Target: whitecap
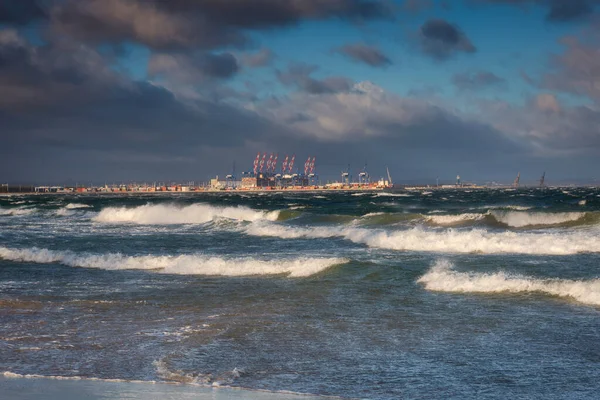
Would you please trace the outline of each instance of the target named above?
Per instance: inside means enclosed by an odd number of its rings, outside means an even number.
[[[247,276],[254,275],[274,275],[285,274],[291,277],[304,277],[319,273],[335,265],[347,263],[347,259],[340,258],[300,257],[265,260],[251,257],[226,258],[201,254],[177,255],[162,255],[128,256],[118,253],[93,254],[89,253],[77,253],[69,251],[59,251],[37,248],[16,249],[0,247],[0,258],[13,261],[41,263],[57,263],[74,267],[95,268],[109,270],[152,270],[159,273],[189,275]]]
[[[453,269],[453,265],[447,260],[438,260],[435,264],[426,274],[419,278],[417,282],[422,283],[427,290],[446,292],[473,293],[521,293],[538,292],[560,297],[568,297],[582,303],[593,305],[600,305],[600,279],[580,280],[554,279],[544,279],[512,274],[503,271],[492,273],[458,272]]]
[[[199,224],[208,222],[218,218],[224,218],[241,221],[276,220],[279,215],[279,211],[261,211],[242,206],[234,207],[217,207],[206,204],[194,204],[186,206],[178,206],[170,204],[149,204],[130,208],[126,207],[110,207],[102,209],[97,216],[92,219],[97,222],[108,223],[162,224]]]

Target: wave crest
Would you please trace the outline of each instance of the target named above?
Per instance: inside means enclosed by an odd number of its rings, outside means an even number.
[[[205,204],[194,204],[181,207],[174,205],[149,204],[131,208],[123,207],[110,207],[102,209],[99,213],[93,220],[97,222],[108,223],[161,224],[200,224],[208,222],[218,218],[224,218],[242,221],[277,220],[279,216],[279,211],[270,211],[272,212],[254,210],[244,206],[232,207],[216,207]]]
[[[430,270],[416,281],[423,284],[427,290],[446,292],[473,293],[499,293],[503,292],[516,293],[538,292],[555,296],[572,298],[579,302],[592,305],[600,305],[600,279],[584,280],[579,281],[562,279],[541,279],[517,275],[512,275],[502,271],[488,274],[459,272],[453,270],[454,266],[447,260],[438,260]]]
[[[15,249],[0,247],[0,258],[13,261],[41,263],[57,263],[74,267],[95,268],[109,270],[153,270],[160,273],[190,275],[246,276],[255,275],[275,275],[286,274],[291,277],[304,277],[319,273],[333,266],[346,263],[348,259],[338,258],[317,258],[305,257],[271,260],[262,260],[249,257],[225,258],[196,254],[192,255],[164,256],[149,255],[145,256],[128,256],[117,253],[95,254],[34,248],[24,249]]]
[[[512,211],[502,212],[494,211],[490,213],[496,221],[511,227],[519,228],[533,226],[546,226],[559,225],[580,220],[586,216],[586,212],[571,212],[555,213],[533,212]]]
[[[76,203],[70,203],[65,206],[66,209],[73,209],[88,208],[92,208],[92,206],[91,205]]]
[[[437,252],[448,253],[469,253],[500,254],[505,253],[524,254],[565,255],[589,252],[600,252],[600,242],[594,234],[584,232],[556,233],[491,232],[481,229],[476,229],[465,231],[450,229],[432,231],[416,228],[392,231],[347,227],[342,229],[334,227],[288,227],[276,224],[259,224],[251,225],[244,230],[248,235],[278,237],[284,239],[340,237],[350,241],[372,247],[403,251]]]
[[[31,214],[35,212],[37,210],[34,208],[24,208],[20,207],[14,208],[1,208],[0,206],[0,216],[22,216]]]
[[[456,225],[461,224],[467,222],[479,221],[485,218],[485,214],[471,213],[464,213],[466,214],[450,215],[430,215],[425,218],[430,223],[438,225]]]

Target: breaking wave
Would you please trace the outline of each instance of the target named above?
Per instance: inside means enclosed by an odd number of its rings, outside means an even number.
[[[470,222],[477,221],[484,219],[486,215],[485,214],[469,213],[453,215],[430,215],[425,217],[426,221],[436,225],[457,225],[462,224],[466,222]]]
[[[518,211],[500,212],[495,211],[490,213],[496,221],[512,227],[519,228],[531,226],[544,226],[561,225],[566,223],[573,222],[583,219],[587,214],[583,212],[544,213],[542,212],[522,212]]]
[[[343,228],[327,227],[287,227],[280,224],[251,224],[244,230],[248,235],[278,237],[284,239],[307,238],[321,238],[338,237],[371,247],[403,251],[498,254],[506,253],[519,254],[565,255],[589,252],[600,252],[600,240],[593,234],[582,232],[557,233],[491,232],[481,229],[462,231],[451,229],[440,230],[435,231],[418,228],[391,231],[348,227]]]
[[[471,225],[475,223],[484,223],[493,226],[499,226],[517,228],[527,228],[559,226],[566,226],[599,222],[597,216],[591,213],[579,212],[565,212],[559,213],[537,212],[515,211],[499,211],[493,210],[486,213],[471,213],[444,215],[428,215],[424,217],[426,222],[433,225],[446,226]]]
[[[0,207],[0,216],[22,216],[31,214],[35,212],[37,210],[34,208],[20,208],[22,207],[16,208],[8,209]]]
[[[0,258],[13,261],[41,263],[57,263],[74,267],[95,268],[109,270],[153,270],[160,273],[170,274],[195,275],[243,276],[258,275],[273,275],[286,274],[292,277],[304,277],[316,274],[333,266],[346,263],[348,259],[338,258],[318,258],[304,257],[270,260],[262,260],[249,257],[225,258],[196,254],[192,255],[164,256],[149,255],[145,256],[128,256],[117,253],[96,254],[84,253],[76,253],[69,251],[57,251],[37,248],[19,249],[0,247]]]
[[[92,208],[92,206],[91,205],[74,203],[70,203],[65,206],[66,209],[73,209],[88,208]]]
[[[110,207],[102,209],[99,213],[93,220],[97,222],[110,223],[158,224],[199,224],[208,222],[218,218],[224,218],[242,221],[277,220],[279,216],[280,211],[262,211],[254,210],[244,206],[232,207],[217,207],[205,204],[194,204],[186,206],[148,204],[146,205],[130,208],[124,207]]]
[[[381,192],[377,192],[376,195],[378,197],[413,197],[413,195],[409,193],[401,193]]]
[[[572,298],[579,302],[592,305],[600,305],[600,279],[583,280],[545,279],[510,274],[502,271],[494,273],[476,273],[458,272],[453,270],[453,266],[448,260],[438,260],[432,268],[416,282],[423,283],[426,290],[446,292],[473,293],[499,293],[503,292],[516,293],[538,292],[560,297],[567,297]]]

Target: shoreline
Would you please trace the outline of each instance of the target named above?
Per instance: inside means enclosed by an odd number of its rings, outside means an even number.
[[[335,396],[323,396],[283,391],[254,390],[229,386],[210,386],[189,384],[173,382],[110,379],[35,375],[23,375],[7,371],[0,373],[0,392],[13,400],[36,400],[40,398],[51,400],[76,400],[83,399],[98,400],[121,399],[160,400],[168,398],[203,400],[228,399],[272,400],[293,400],[342,399]]]
[[[247,190],[206,190],[184,191],[83,191],[39,192],[0,192],[0,196],[11,195],[99,195],[128,194],[154,194],[158,195],[181,194],[251,194],[274,193],[326,193],[330,192],[341,193],[367,193],[390,192],[394,190],[390,188],[362,188],[350,189],[346,188],[342,189],[312,189],[281,189],[263,190],[259,189]],[[404,189],[394,189],[397,190],[406,190]]]

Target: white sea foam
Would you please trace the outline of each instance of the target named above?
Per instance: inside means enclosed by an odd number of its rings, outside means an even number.
[[[385,215],[387,213],[383,212],[370,212],[372,213],[368,213],[362,216],[361,218],[369,218],[369,217]]]
[[[0,216],[22,216],[31,214],[37,210],[34,208],[24,208],[18,207],[20,208],[14,208],[8,209],[4,208],[0,208]]]
[[[418,228],[391,231],[387,230],[350,227],[291,227],[275,224],[257,223],[244,228],[248,235],[278,237],[283,239],[340,237],[355,243],[364,244],[370,247],[406,251],[454,253],[472,253],[495,254],[509,253],[518,254],[534,254],[565,255],[586,252],[600,252],[600,241],[596,234],[588,232],[549,233],[517,232],[489,232],[483,229],[474,229],[466,231],[462,231],[449,228],[441,231],[435,231]]]
[[[72,215],[72,214],[71,210],[64,207],[65,208],[61,208],[55,211],[55,214],[58,216],[68,216]]]
[[[438,260],[432,268],[416,282],[424,284],[426,290],[448,292],[473,293],[495,293],[506,292],[513,293],[536,292],[544,293],[555,296],[572,298],[579,302],[594,305],[600,305],[600,279],[581,280],[551,279],[542,279],[518,275],[513,275],[502,271],[494,273],[457,272],[453,269],[453,265],[447,260]]]
[[[168,381],[191,384],[197,384],[206,385],[210,383],[212,378],[211,374],[201,374],[187,373],[183,371],[179,370],[170,370],[163,359],[152,362],[156,369],[157,375],[164,380]]]
[[[427,221],[437,225],[454,225],[462,223],[468,221],[475,221],[483,219],[485,216],[485,214],[471,213],[464,213],[466,214],[452,215],[430,215],[425,218]]]
[[[9,371],[3,371],[0,375],[6,378],[19,379],[17,378],[36,379],[43,379],[66,380],[83,380],[90,381],[113,382],[142,383],[148,383],[153,384],[157,382],[153,381],[131,380],[120,379],[116,379],[96,378],[92,377],[72,376],[54,376],[50,375],[28,374],[20,374]]]
[[[41,263],[58,263],[74,267],[96,268],[108,270],[153,270],[160,273],[190,275],[210,275],[233,276],[266,275],[286,274],[292,277],[304,277],[318,273],[334,265],[346,263],[348,259],[338,258],[332,258],[300,257],[283,259],[263,260],[249,257],[229,258],[224,258],[199,254],[172,256],[158,256],[154,255],[140,256],[128,256],[117,253],[95,254],[66,251],[58,251],[36,248],[16,249],[0,247],[0,258],[13,261]]]
[[[498,221],[512,227],[543,226],[557,225],[566,223],[576,221],[585,217],[586,213],[582,212],[545,213],[543,212],[516,212],[512,211],[508,212],[502,212],[494,211],[490,214]]]
[[[375,194],[379,197],[413,197],[413,195],[408,193],[398,193],[382,192],[378,192]]]
[[[123,207],[109,207],[101,210],[99,214],[93,220],[97,222],[110,223],[160,224],[198,224],[205,223],[218,218],[224,218],[242,221],[275,220],[279,217],[279,211],[271,211],[271,212],[255,210],[243,206],[233,207],[217,207],[206,204],[194,204],[182,207],[170,204],[166,205],[160,204],[149,204],[131,208]]]
[[[66,209],[74,209],[87,208],[91,208],[92,206],[86,204],[70,203],[65,206]]]
[[[476,207],[471,209],[490,209],[488,210],[503,209],[517,211],[526,211],[531,209],[534,208],[529,206],[515,205],[484,205],[486,206]]]

